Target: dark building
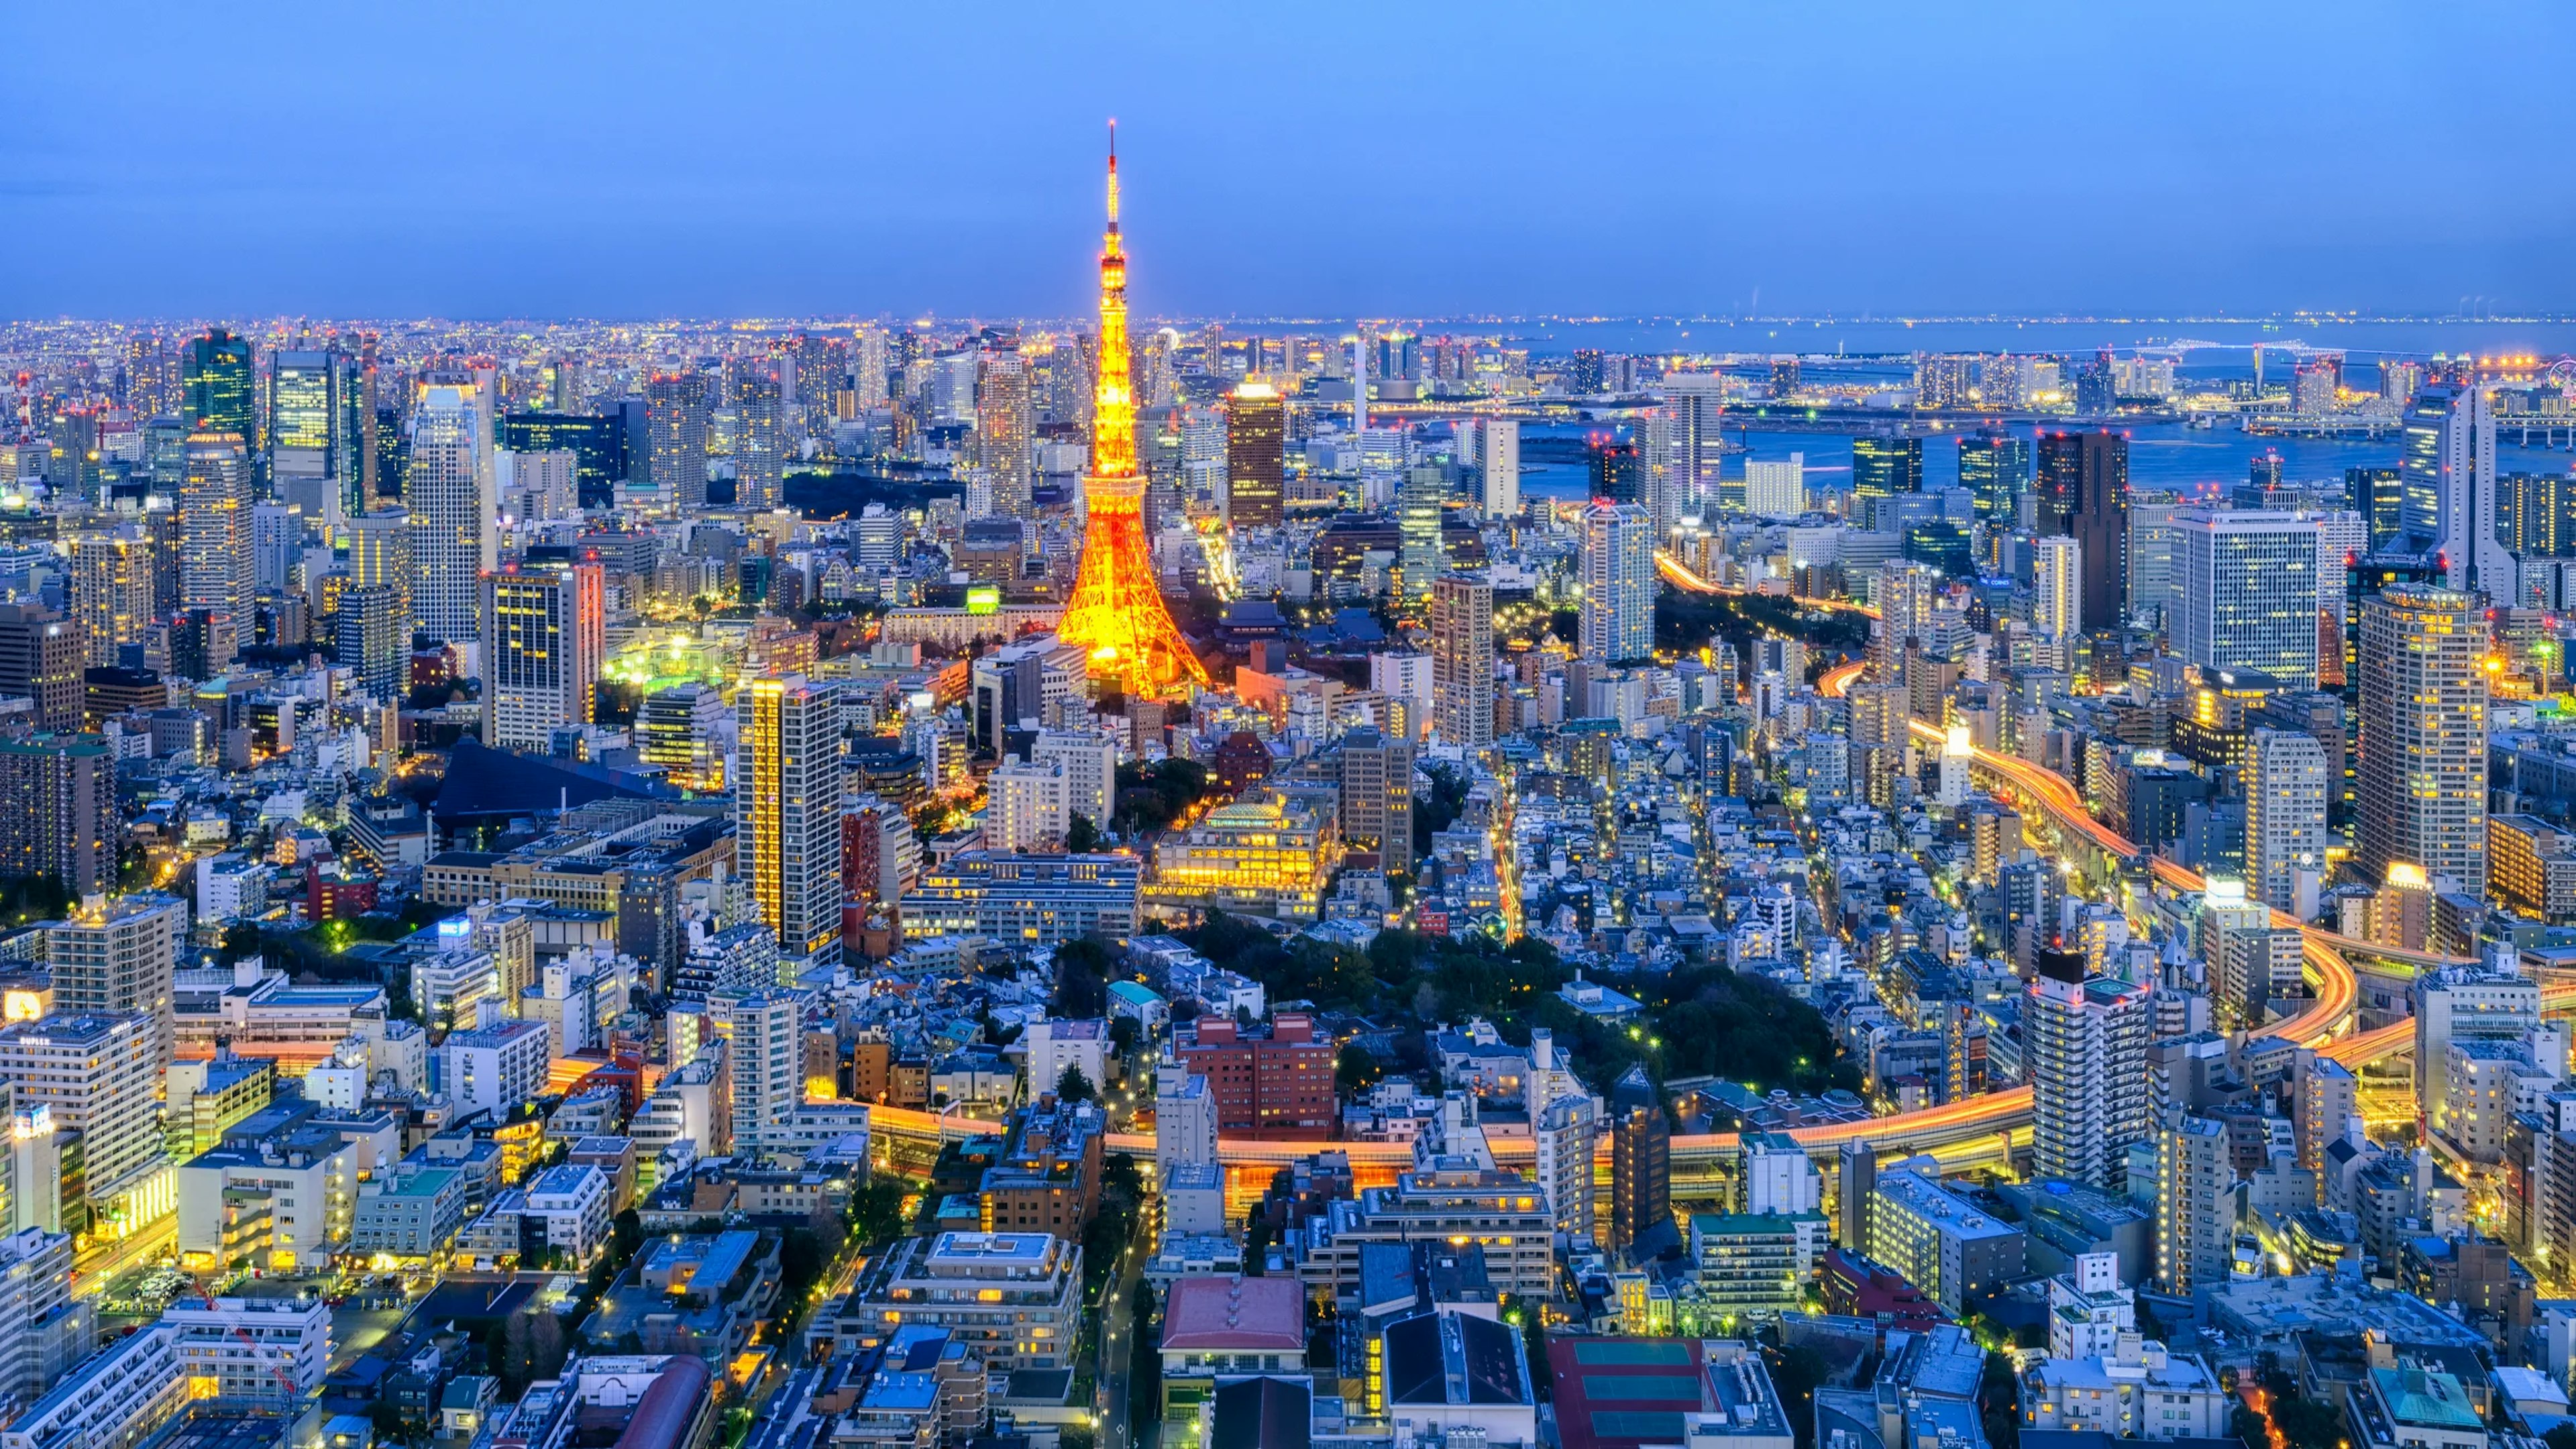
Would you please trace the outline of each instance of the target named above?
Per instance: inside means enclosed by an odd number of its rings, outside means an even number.
[[[1629,444],[1605,442],[1593,446],[1588,455],[1592,497],[1618,503],[1639,503],[1643,501],[1636,448]]]
[[[1585,349],[1575,351],[1570,358],[1564,377],[1564,392],[1576,396],[1590,396],[1602,392],[1605,378],[1604,355],[1598,350]]]
[[[1651,1230],[1671,1226],[1670,1161],[1670,1126],[1654,1088],[1640,1067],[1632,1067],[1614,1086],[1611,1094],[1613,1179],[1606,1246],[1615,1254],[1629,1251]]]
[[[2248,483],[2254,489],[2267,491],[2279,489],[2283,483],[2283,459],[2276,450],[2268,450],[2250,459]]]
[[[515,451],[569,451],[575,455],[575,481],[580,507],[601,508],[612,504],[615,483],[627,477],[627,439],[623,421],[618,417],[546,412],[507,413],[501,418],[499,446]]]
[[[84,631],[79,623],[38,603],[0,603],[0,695],[32,699],[37,728],[50,731],[72,731],[81,728],[83,712]]]
[[[1229,527],[1276,527],[1283,518],[1286,402],[1273,388],[1246,383],[1229,397],[1226,410],[1228,491],[1225,517]]]
[[[393,407],[378,407],[374,415],[373,440],[376,463],[374,496],[379,499],[397,499],[401,497],[407,464],[408,444],[400,410]]]
[[[1958,438],[1958,473],[1960,485],[1971,494],[1978,520],[1983,522],[2010,527],[2017,518],[2020,496],[2028,490],[2031,476],[2031,451],[2027,440],[1999,430],[1988,429]]]
[[[1920,438],[1861,435],[1853,438],[1853,489],[1856,514],[1867,514],[1867,507],[1863,500],[1921,493],[1923,478],[1922,442]]]
[[[84,672],[83,728],[96,731],[106,719],[130,713],[168,708],[168,686],[160,674],[147,668],[116,666],[87,667]]]
[[[2388,547],[2401,530],[2401,471],[2393,467],[2351,467],[2345,471],[2349,505],[2363,516],[2367,524],[2370,550],[2376,551]]]
[[[2078,541],[2083,620],[2125,622],[2128,491],[2127,439],[2124,435],[2098,430],[2089,432],[2042,434],[2037,441],[2037,532],[2044,536],[2071,536]]]
[[[379,586],[343,590],[335,618],[334,661],[355,672],[357,689],[382,703],[396,700],[404,692],[410,653],[410,620],[404,617],[401,595],[394,588]]]
[[[191,341],[183,366],[182,418],[193,431],[237,434],[248,443],[255,443],[261,433],[255,411],[251,343],[218,327]]]
[[[121,826],[116,800],[114,759],[105,741],[97,736],[41,733],[22,740],[0,740],[0,875],[58,877],[74,897],[113,890],[117,877],[117,844]]]
[[[1949,578],[1967,578],[1974,573],[1971,526],[1951,519],[1924,519],[1907,529],[1902,554],[1907,560],[1932,566]]]

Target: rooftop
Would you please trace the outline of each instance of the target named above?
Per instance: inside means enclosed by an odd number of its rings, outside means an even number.
[[[1192,1277],[1174,1282],[1165,1308],[1161,1346],[1164,1352],[1243,1351],[1302,1352],[1305,1347],[1304,1292],[1298,1279],[1284,1277]]]

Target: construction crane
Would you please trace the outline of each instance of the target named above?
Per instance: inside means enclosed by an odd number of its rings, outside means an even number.
[[[231,1332],[250,1352],[254,1361],[265,1363],[271,1375],[280,1385],[280,1409],[291,1410],[302,1393],[290,1369],[268,1360],[266,1351],[255,1336],[244,1327],[235,1324]],[[192,1278],[203,1307],[209,1314],[220,1311],[207,1278],[200,1273]]]

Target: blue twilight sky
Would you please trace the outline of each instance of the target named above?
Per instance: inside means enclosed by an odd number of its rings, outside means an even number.
[[[1059,315],[1088,310],[1104,117],[1120,117],[1139,308],[1194,316],[1643,313],[1862,311],[2229,310],[2576,310],[2576,189],[2565,185],[2562,97],[2576,46],[2576,7],[2545,4],[1370,4],[758,3],[131,4],[30,2],[11,8],[0,74],[0,316],[406,315],[623,317],[781,313]]]

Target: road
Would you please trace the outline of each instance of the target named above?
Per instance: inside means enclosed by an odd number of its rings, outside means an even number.
[[[1139,1331],[1131,1312],[1134,1289],[1141,1276],[1143,1259],[1142,1244],[1131,1240],[1122,1254],[1117,1273],[1108,1289],[1109,1303],[1099,1317],[1103,1332],[1095,1392],[1095,1413],[1099,1426],[1095,1442],[1099,1449],[1129,1449],[1132,1428],[1128,1404],[1128,1367]]]
[[[154,1261],[175,1247],[176,1213],[172,1214],[128,1237],[96,1243],[80,1254],[75,1263],[74,1294],[83,1297],[95,1296],[125,1268]]]

